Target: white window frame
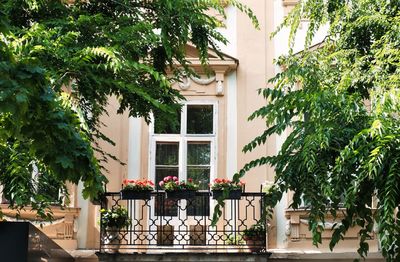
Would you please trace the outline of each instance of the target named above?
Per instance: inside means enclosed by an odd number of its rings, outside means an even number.
[[[3,186],[4,185],[0,184],[0,204],[7,204],[7,202],[5,201],[3,201]]]
[[[218,154],[217,150],[218,146],[217,144],[218,124],[218,101],[202,100],[193,100],[184,102],[182,108],[181,117],[180,134],[154,134],[154,119],[153,117],[149,127],[150,131],[149,156],[150,154],[149,169],[149,179],[155,181],[156,177],[155,174],[156,142],[175,142],[179,144],[179,151],[178,170],[179,180],[187,180],[187,148],[188,142],[210,142],[210,182],[217,177],[217,158]],[[187,105],[213,105],[213,134],[187,134]]]

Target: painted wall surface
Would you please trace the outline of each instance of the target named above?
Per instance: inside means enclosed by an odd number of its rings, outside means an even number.
[[[128,173],[129,156],[128,151],[130,145],[129,142],[129,126],[130,122],[126,113],[124,114],[117,114],[118,106],[117,98],[111,96],[107,110],[110,116],[104,116],[100,119],[104,124],[102,129],[103,133],[114,141],[116,145],[114,146],[101,140],[99,146],[105,151],[113,155],[125,164],[121,165],[119,162],[109,159],[107,163],[103,163],[105,168],[103,171],[106,175],[109,181],[107,185],[107,191],[115,192],[120,190],[123,178],[126,178]],[[79,185],[77,190],[78,194],[78,205],[81,209],[81,213],[77,220],[77,230],[78,248],[83,248],[96,249],[100,246],[99,229],[99,220],[100,222],[99,211],[100,207],[89,202],[81,197],[81,185]]]

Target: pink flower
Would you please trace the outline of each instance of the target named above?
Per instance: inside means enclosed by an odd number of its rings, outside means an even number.
[[[190,178],[189,177],[188,182],[192,183],[190,182],[193,182],[193,180],[194,179]]]
[[[172,180],[172,176],[168,176],[167,179],[168,180]]]
[[[168,177],[164,177],[163,181],[166,182],[168,182]]]
[[[163,187],[164,185],[164,181],[160,181],[159,184],[160,187]]]
[[[179,185],[179,181],[175,181],[175,184],[178,185]]]
[[[172,179],[175,181],[178,181],[178,177],[174,176]]]

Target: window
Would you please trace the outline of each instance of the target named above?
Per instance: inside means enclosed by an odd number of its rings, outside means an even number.
[[[32,169],[32,180],[31,178],[32,193],[40,195],[40,200],[57,206],[65,204],[66,197],[67,191],[66,187],[64,183],[56,179],[56,178],[53,174],[43,173],[47,171],[40,172],[36,164],[32,162],[32,164],[28,167]],[[0,184],[0,204],[9,204],[10,201],[3,192],[4,186]]]
[[[0,192],[1,196],[0,200],[0,204],[9,204],[9,201],[8,201],[3,193],[3,187],[4,186],[0,185]]]
[[[198,102],[187,102],[183,107],[177,124],[169,125],[160,125],[155,115],[154,128],[154,132],[152,133],[151,154],[151,168],[156,184],[167,176],[176,176],[181,180],[186,180],[190,178],[194,181],[200,183],[200,190],[208,190],[208,185],[211,179],[215,177],[215,169],[216,127],[216,103]],[[203,197],[198,197],[191,202],[187,209],[187,216],[205,215],[209,213],[209,200]],[[163,201],[163,208],[156,208],[156,215],[165,215],[176,216],[177,208],[169,200]],[[160,201],[156,201],[156,206],[161,205]]]

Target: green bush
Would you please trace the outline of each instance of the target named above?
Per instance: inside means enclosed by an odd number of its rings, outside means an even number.
[[[110,228],[114,227],[120,229],[127,227],[131,225],[131,221],[129,217],[127,209],[123,207],[115,207],[117,208],[107,209],[102,209],[100,210],[101,216],[101,226],[104,228]]]
[[[266,232],[266,228],[265,225],[261,224],[254,224],[249,228],[244,230],[243,233],[243,237],[250,237],[261,236],[265,236]]]

